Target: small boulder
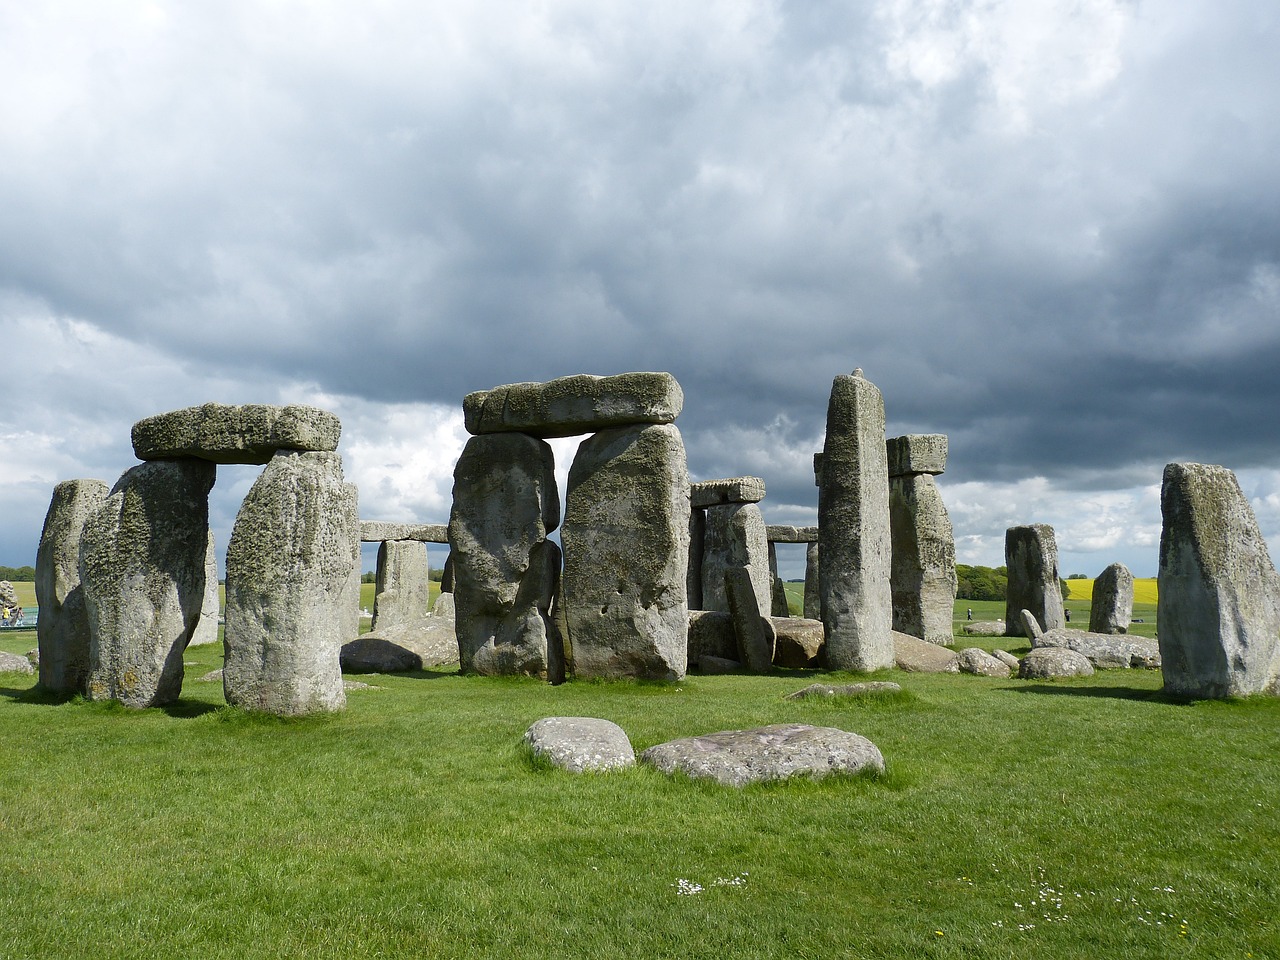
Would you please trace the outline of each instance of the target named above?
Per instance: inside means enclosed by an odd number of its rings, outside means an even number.
[[[1020,617],[1024,630],[1024,635],[1031,638],[1033,647],[1036,645],[1036,640],[1043,635],[1043,631],[1034,614],[1030,610],[1024,609],[1020,611]]]
[[[784,699],[792,701],[814,698],[830,698],[899,693],[902,689],[898,683],[887,681],[867,681],[845,685],[833,685],[818,683],[813,684],[787,695]]]
[[[909,672],[934,673],[955,673],[959,671],[958,657],[955,652],[947,648],[895,631],[893,635],[896,668]]]
[[[576,773],[588,771],[604,771],[632,766],[635,761],[634,750],[625,732],[615,723],[604,719],[577,717],[550,717],[538,721],[529,727],[523,738],[536,757],[545,758],[555,766]]]
[[[0,651],[0,673],[15,673],[29,675],[34,673],[35,669],[26,657],[6,652]]]
[[[984,636],[1004,636],[1006,632],[1006,624],[1002,621],[978,621],[966,622],[962,628],[962,632],[969,635]]]
[[[776,637],[773,660],[775,666],[790,668],[807,668],[819,666],[824,640],[824,629],[822,621],[797,617],[772,617],[771,621]]]
[[[1011,667],[1002,660],[979,648],[966,648],[957,653],[959,672],[984,676],[1004,678],[1009,678]]]
[[[429,616],[421,619],[395,624],[364,635],[343,645],[340,656],[342,670],[346,673],[389,673],[410,671],[459,662],[459,651],[452,621],[444,617]]]
[[[1017,671],[1019,667],[1020,662],[1016,656],[1002,649],[996,649],[992,651],[992,655],[1008,666],[1011,671]]]
[[[1094,674],[1094,668],[1085,656],[1075,651],[1060,647],[1037,647],[1029,652],[1021,661],[1018,676],[1023,679],[1053,679],[1078,676],[1090,676]]]

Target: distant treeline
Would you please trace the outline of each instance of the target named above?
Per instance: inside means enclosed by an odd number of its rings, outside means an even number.
[[[956,568],[958,582],[957,599],[988,600],[1005,600],[1007,596],[1007,567],[1003,566],[995,568],[957,564]],[[1070,590],[1068,582],[1060,579],[1061,594],[1064,600],[1070,598]]]
[[[0,566],[0,580],[6,580],[12,582],[34,582],[35,578],[35,569],[31,566],[14,567]]]

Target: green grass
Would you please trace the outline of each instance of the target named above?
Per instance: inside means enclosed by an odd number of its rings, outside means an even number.
[[[556,688],[530,681],[462,677],[443,671],[368,678],[378,689],[353,691],[341,715],[289,722],[226,709],[219,685],[195,682],[221,662],[217,645],[190,649],[184,698],[174,709],[141,711],[33,696],[29,677],[0,677],[0,957],[64,956],[88,950],[100,958],[627,957],[1280,957],[1280,766],[1275,762],[1280,700],[1178,704],[1161,697],[1159,672],[1116,671],[1058,684],[883,671],[907,690],[888,700],[785,702],[783,695],[812,681],[811,673],[691,678],[676,685],[572,682]],[[768,785],[739,791],[661,776],[647,769],[578,777],[532,764],[518,743],[529,723],[549,715],[599,716],[621,723],[638,749],[678,736],[791,720],[842,727],[871,737],[888,759],[887,777]],[[33,631],[0,637],[2,648],[22,653],[36,644]],[[678,895],[680,879],[703,886],[697,895]]]

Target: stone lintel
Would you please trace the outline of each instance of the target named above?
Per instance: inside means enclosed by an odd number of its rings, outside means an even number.
[[[704,481],[691,484],[691,508],[703,509],[713,506],[729,503],[758,503],[765,497],[765,484],[763,479],[758,477],[739,477]]]
[[[360,524],[360,537],[362,542],[381,542],[407,540],[441,544],[448,544],[447,526],[443,524],[413,524],[362,520]]]
[[[683,392],[673,375],[662,372],[632,372],[612,376],[576,375],[547,381],[510,384],[468,394],[463,401],[465,428],[473,435],[519,431],[543,439],[595,433],[605,429],[635,425],[672,423],[683,407]]]
[[[907,435],[888,439],[886,443],[888,462],[888,474],[890,478],[915,474],[925,474],[938,475],[944,473],[948,452],[948,436],[941,434]]]
[[[135,455],[143,461],[189,457],[221,464],[267,464],[277,452],[284,450],[327,452],[336,451],[342,426],[336,415],[314,407],[293,404],[284,406],[257,404],[234,405],[208,403],[145,418],[134,424],[131,433]]]
[[[818,539],[818,526],[799,527],[786,525],[767,525],[766,532],[768,541],[772,543],[816,543]]]

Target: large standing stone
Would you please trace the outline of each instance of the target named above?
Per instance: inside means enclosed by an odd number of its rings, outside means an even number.
[[[1053,527],[1044,524],[1009,527],[1006,533],[1005,556],[1008,576],[1005,621],[1005,636],[1026,636],[1020,615],[1023,609],[1029,610],[1046,632],[1064,626],[1062,596],[1058,568],[1058,556]]]
[[[606,430],[581,442],[569,474],[562,540],[565,552],[564,601],[575,674],[581,677],[631,677],[675,680],[683,677],[686,669],[688,612],[686,597],[689,524],[689,485],[685,452],[679,430],[672,424]]]
[[[757,502],[740,502],[713,506],[706,509],[702,565],[702,609],[726,612],[730,610],[725,588],[725,572],[731,569],[743,568],[747,569],[761,611],[771,612],[773,588],[769,565],[769,546],[764,519]]]
[[[865,672],[894,665],[890,576],[891,549],[884,405],[880,391],[857,370],[853,376],[837,376],[833,383],[827,415],[826,439],[821,462],[819,492],[819,521],[821,612],[827,636],[826,653],[830,668]]]
[[[686,585],[688,606],[690,610],[703,610],[702,585],[702,564],[704,551],[706,520],[704,511],[700,509],[691,509],[689,527],[689,564]]]
[[[1165,690],[1178,695],[1215,698],[1263,693],[1280,696],[1280,581],[1252,511],[1233,473],[1222,466],[1172,462],[1164,470],[1161,501],[1163,521],[1158,588],[1159,641]]]
[[[1115,634],[1127,634],[1131,620],[1134,597],[1134,579],[1130,571],[1122,563],[1114,563],[1106,568],[1095,581],[1091,602],[1089,630],[1096,633]]]
[[[738,660],[754,673],[767,673],[772,665],[776,641],[776,634],[772,622],[762,611],[748,570],[742,567],[734,567],[725,571],[724,578],[737,645]]]
[[[209,645],[217,642],[220,611],[219,580],[214,535],[211,529],[208,534],[205,562],[205,592],[201,608],[200,618],[195,628],[189,645]]]
[[[86,519],[81,540],[79,566],[91,631],[87,695],[94,700],[112,699],[136,708],[167,704],[179,698],[183,676],[183,655],[198,620],[204,599],[208,537],[208,494],[216,478],[213,464],[196,459],[153,460],[127,470],[95,512]]]
[[[578,375],[560,378],[543,383],[518,383],[469,394],[463,400],[466,431],[477,435],[504,432],[520,432],[543,438],[571,436],[628,425],[672,423],[683,407],[683,393],[675,378],[668,373],[636,372],[610,376]]]
[[[399,623],[419,620],[428,615],[430,605],[430,585],[427,552],[423,542],[415,540],[393,540],[380,543],[377,560],[372,632]]]
[[[227,548],[224,691],[230,705],[284,716],[339,710],[346,705],[339,660],[342,643],[352,639],[352,583],[359,578],[359,515],[356,488],[343,480],[341,457],[334,452],[277,453],[254,483],[237,516]]]
[[[893,629],[938,644],[950,644],[953,639],[952,624],[957,582],[953,528],[938,488],[931,474],[908,474],[890,479],[890,513],[892,536],[892,575]]]
[[[551,604],[557,588],[560,565],[559,547],[546,536],[559,524],[560,512],[552,449],[544,441],[517,432],[471,437],[456,465],[449,535],[454,574],[455,613],[461,670],[489,675],[524,674],[559,682],[562,659],[559,634],[551,618]]]
[[[40,686],[49,691],[84,693],[89,670],[90,628],[79,571],[80,539],[86,519],[99,508],[108,494],[108,484],[94,478],[63,481],[55,487],[37,551],[35,589],[39,614],[37,625]]]
[[[281,450],[336,451],[341,431],[340,420],[333,414],[317,408],[300,405],[274,406],[261,404],[231,405],[209,403],[146,418],[133,425],[132,438],[135,454],[141,460],[193,457],[224,464],[265,464]]]
[[[816,541],[808,544],[806,550],[806,561],[803,608],[803,615],[805,619],[821,620],[821,597],[819,573],[819,545]]]

